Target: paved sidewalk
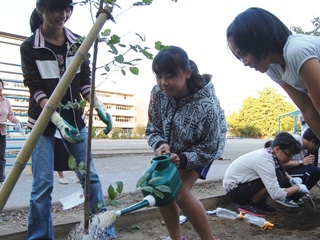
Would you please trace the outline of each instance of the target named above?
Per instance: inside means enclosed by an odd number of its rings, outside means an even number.
[[[112,156],[100,158],[95,157],[94,163],[100,177],[104,194],[107,195],[107,189],[111,183],[112,184],[118,181],[122,181],[124,184],[123,192],[131,192],[136,190],[135,186],[138,179],[143,175],[145,171],[150,165],[150,161],[153,155],[146,153],[142,154],[141,152],[138,154],[127,156],[124,155],[120,156]],[[29,206],[29,202],[32,183],[32,176],[30,172],[29,165],[24,170],[14,188],[6,204],[4,209],[19,207],[25,207]],[[76,176],[74,172],[66,171],[64,174],[69,183],[68,185],[63,185],[58,182],[59,178],[57,173],[55,173],[54,187],[52,197],[52,202],[57,202],[62,197],[64,197],[81,190],[81,185],[76,182]],[[218,160],[213,163],[212,169],[215,170],[209,172],[207,180],[217,180],[223,178],[224,172],[230,162],[231,161],[222,161]],[[6,170],[9,171],[11,167],[7,167]]]
[[[138,179],[143,175],[145,171],[150,165],[150,160],[154,156],[151,149],[147,146],[143,146],[133,149],[134,144],[140,144],[142,143],[131,141],[126,146],[120,145],[115,148],[111,149],[104,144],[99,146],[99,142],[95,142],[92,147],[94,158],[94,163],[100,177],[104,194],[107,195],[107,189],[111,183],[112,184],[118,181],[122,181],[124,184],[124,192],[129,192],[137,190],[135,186]],[[263,146],[264,140],[236,140],[232,139],[227,141],[226,148],[223,156],[225,160],[218,160],[214,161],[207,177],[207,181],[222,179],[225,171],[232,160],[246,152]],[[29,206],[29,202],[32,183],[32,176],[28,165],[22,173],[11,194],[4,208],[5,209],[17,207],[25,207]],[[68,185],[63,185],[58,182],[59,178],[56,172],[55,175],[54,187],[52,197],[52,202],[58,202],[61,197],[64,197],[81,190],[81,185],[76,182],[76,176],[74,172],[63,172],[69,183]],[[12,167],[6,167],[7,175],[11,168]]]

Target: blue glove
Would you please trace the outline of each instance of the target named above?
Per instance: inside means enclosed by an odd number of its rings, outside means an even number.
[[[72,143],[80,143],[84,141],[84,139],[80,137],[76,136],[79,134],[79,131],[72,126],[66,121],[62,118],[58,112],[54,112],[54,113],[51,118],[51,120],[57,127],[62,137],[68,141]]]
[[[298,177],[292,177],[289,181],[291,185],[292,186],[302,184],[302,179]]]
[[[100,101],[98,99],[95,103],[94,101],[94,105],[93,105],[96,110],[101,121],[102,121],[108,126],[104,129],[104,133],[107,134],[111,131],[112,127],[112,120],[111,116],[107,111],[104,104]]]

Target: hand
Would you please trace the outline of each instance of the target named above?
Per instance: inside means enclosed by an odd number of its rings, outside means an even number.
[[[302,184],[302,179],[298,177],[294,177],[290,178],[289,183],[290,181],[291,186]]]
[[[315,157],[313,157],[315,156],[311,154],[307,156],[303,159],[303,164],[306,165],[314,164]]]
[[[180,163],[180,159],[178,155],[175,153],[171,153],[170,156],[171,163],[172,161],[176,166],[178,168]]]
[[[160,156],[166,153],[170,153],[170,146],[166,143],[164,143],[160,145],[160,147],[155,150],[155,154],[156,156]]]
[[[110,115],[107,111],[107,110],[104,105],[101,101],[98,100],[94,102],[94,107],[96,110],[101,121],[103,121],[107,126],[104,131],[105,134],[107,134],[111,131],[112,127],[112,119]]]
[[[310,192],[304,184],[299,184],[297,185],[299,188],[299,193],[306,194],[310,194]]]
[[[23,135],[25,134],[25,131],[22,127],[20,122],[17,122],[16,124],[16,128],[19,133]]]
[[[72,126],[60,116],[60,114],[56,112],[55,111],[51,118],[51,120],[57,127],[60,132],[61,136],[68,141],[72,143],[80,143],[84,141],[84,139],[80,137],[76,136],[79,134],[79,131]]]

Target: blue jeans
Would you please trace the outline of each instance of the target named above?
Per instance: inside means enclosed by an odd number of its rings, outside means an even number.
[[[53,188],[54,170],[54,137],[50,137],[42,135],[36,145],[32,155],[32,162],[33,180],[28,221],[28,239],[54,239],[51,209],[51,195]],[[107,207],[104,198],[99,177],[94,167],[92,156],[90,152],[90,209],[99,204],[102,204],[102,211],[106,211]],[[78,167],[80,162],[86,162],[87,134],[87,130],[85,126],[80,132],[81,137],[85,139],[84,143],[75,144],[65,141],[63,141],[69,153],[75,157],[77,165]],[[116,238],[114,226],[113,225],[105,230],[110,239]],[[79,176],[83,188],[84,186],[85,176]]]

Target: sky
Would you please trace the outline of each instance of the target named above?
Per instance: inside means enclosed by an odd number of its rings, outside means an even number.
[[[276,89],[287,98],[286,93],[266,75],[244,66],[241,62],[236,59],[228,49],[225,35],[227,27],[237,15],[250,7],[261,7],[273,13],[288,26],[300,26],[305,30],[314,29],[310,21],[315,17],[320,17],[320,1],[316,0],[293,1],[285,0],[234,0],[224,1],[202,0],[179,0],[175,2],[168,0],[156,0],[149,6],[129,8],[136,1],[126,0],[117,0],[122,9],[115,8],[113,12],[116,24],[109,21],[105,23],[102,29],[110,28],[114,34],[120,35],[124,42],[141,44],[150,47],[152,53],[157,54],[153,44],[159,40],[165,45],[175,45],[184,49],[192,60],[196,62],[201,73],[208,73],[214,76],[212,80],[215,86],[216,93],[227,115],[241,106],[241,102],[247,97],[254,96],[265,87],[271,87]],[[28,0],[10,1],[6,0],[2,5],[0,12],[1,31],[27,36],[31,35],[29,24],[30,15],[35,6],[36,0]],[[121,74],[112,74],[105,83],[108,87],[114,85],[137,92],[139,96],[148,98],[151,88],[155,83],[155,78],[151,70],[151,60],[143,60],[139,66],[140,73],[137,77],[130,74],[123,78]],[[88,7],[76,5],[72,15],[66,26],[76,33],[82,36],[87,35],[93,25]],[[102,47],[99,51],[99,61],[109,62],[111,56]],[[139,42],[135,32],[147,38],[146,43]],[[105,79],[98,76],[97,84]]]

